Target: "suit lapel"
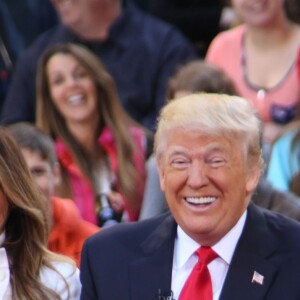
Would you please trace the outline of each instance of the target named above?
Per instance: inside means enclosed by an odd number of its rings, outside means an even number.
[[[268,262],[267,258],[274,252],[278,245],[278,243],[271,231],[269,231],[265,218],[259,210],[252,204],[250,204],[244,229],[233,256],[223,288],[221,295],[220,300],[231,300],[235,299],[252,300],[258,300],[263,299],[272,281],[278,270],[276,266]]]
[[[174,242],[176,234],[176,224],[172,216],[170,214],[141,245],[142,257],[132,262],[129,267],[129,277],[131,288],[131,299],[164,299],[159,297],[159,295],[170,295],[171,291],[171,282],[172,270],[173,256]]]

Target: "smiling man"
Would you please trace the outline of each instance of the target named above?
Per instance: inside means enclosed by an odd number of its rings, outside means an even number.
[[[81,279],[83,287],[81,299],[115,299],[136,300],[140,299],[221,300],[275,300],[284,299],[295,300],[300,298],[300,287],[296,279],[300,266],[300,227],[299,223],[255,206],[251,201],[251,197],[258,183],[263,163],[261,156],[260,137],[260,122],[248,101],[240,97],[216,94],[201,93],[170,101],[161,111],[155,137],[155,152],[159,173],[161,187],[165,194],[171,213],[135,224],[121,225],[96,235],[86,242],[82,254]]]

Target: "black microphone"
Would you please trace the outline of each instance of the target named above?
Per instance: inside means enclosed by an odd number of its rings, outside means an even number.
[[[108,195],[107,195],[103,193],[97,196],[97,197],[99,204],[98,218],[98,222],[101,227],[108,227],[117,224],[118,222],[119,221],[115,220],[115,213],[113,209],[111,207],[109,203],[109,200]]]
[[[162,293],[161,289],[158,289],[158,300],[176,300],[173,297],[173,291],[171,290],[166,292],[166,291]]]

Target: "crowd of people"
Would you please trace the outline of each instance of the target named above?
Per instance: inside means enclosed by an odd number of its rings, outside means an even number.
[[[0,300],[25,299],[66,299],[183,300],[192,299],[215,300],[299,300],[300,286],[296,280],[300,263],[300,0],[207,0],[49,0],[45,1],[5,0],[0,3],[0,268],[3,275],[0,281]]]

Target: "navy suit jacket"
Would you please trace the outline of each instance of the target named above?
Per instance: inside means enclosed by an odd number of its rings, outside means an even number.
[[[122,224],[104,230],[88,239],[83,247],[81,267],[82,294],[80,299],[123,300],[160,300],[167,299],[170,294],[174,243],[177,225],[172,216],[168,213],[159,217],[135,223]],[[221,293],[220,300],[280,300],[284,299],[293,300],[300,300],[300,223],[250,204],[244,229],[236,247]],[[251,282],[255,271],[264,277],[262,284]]]

